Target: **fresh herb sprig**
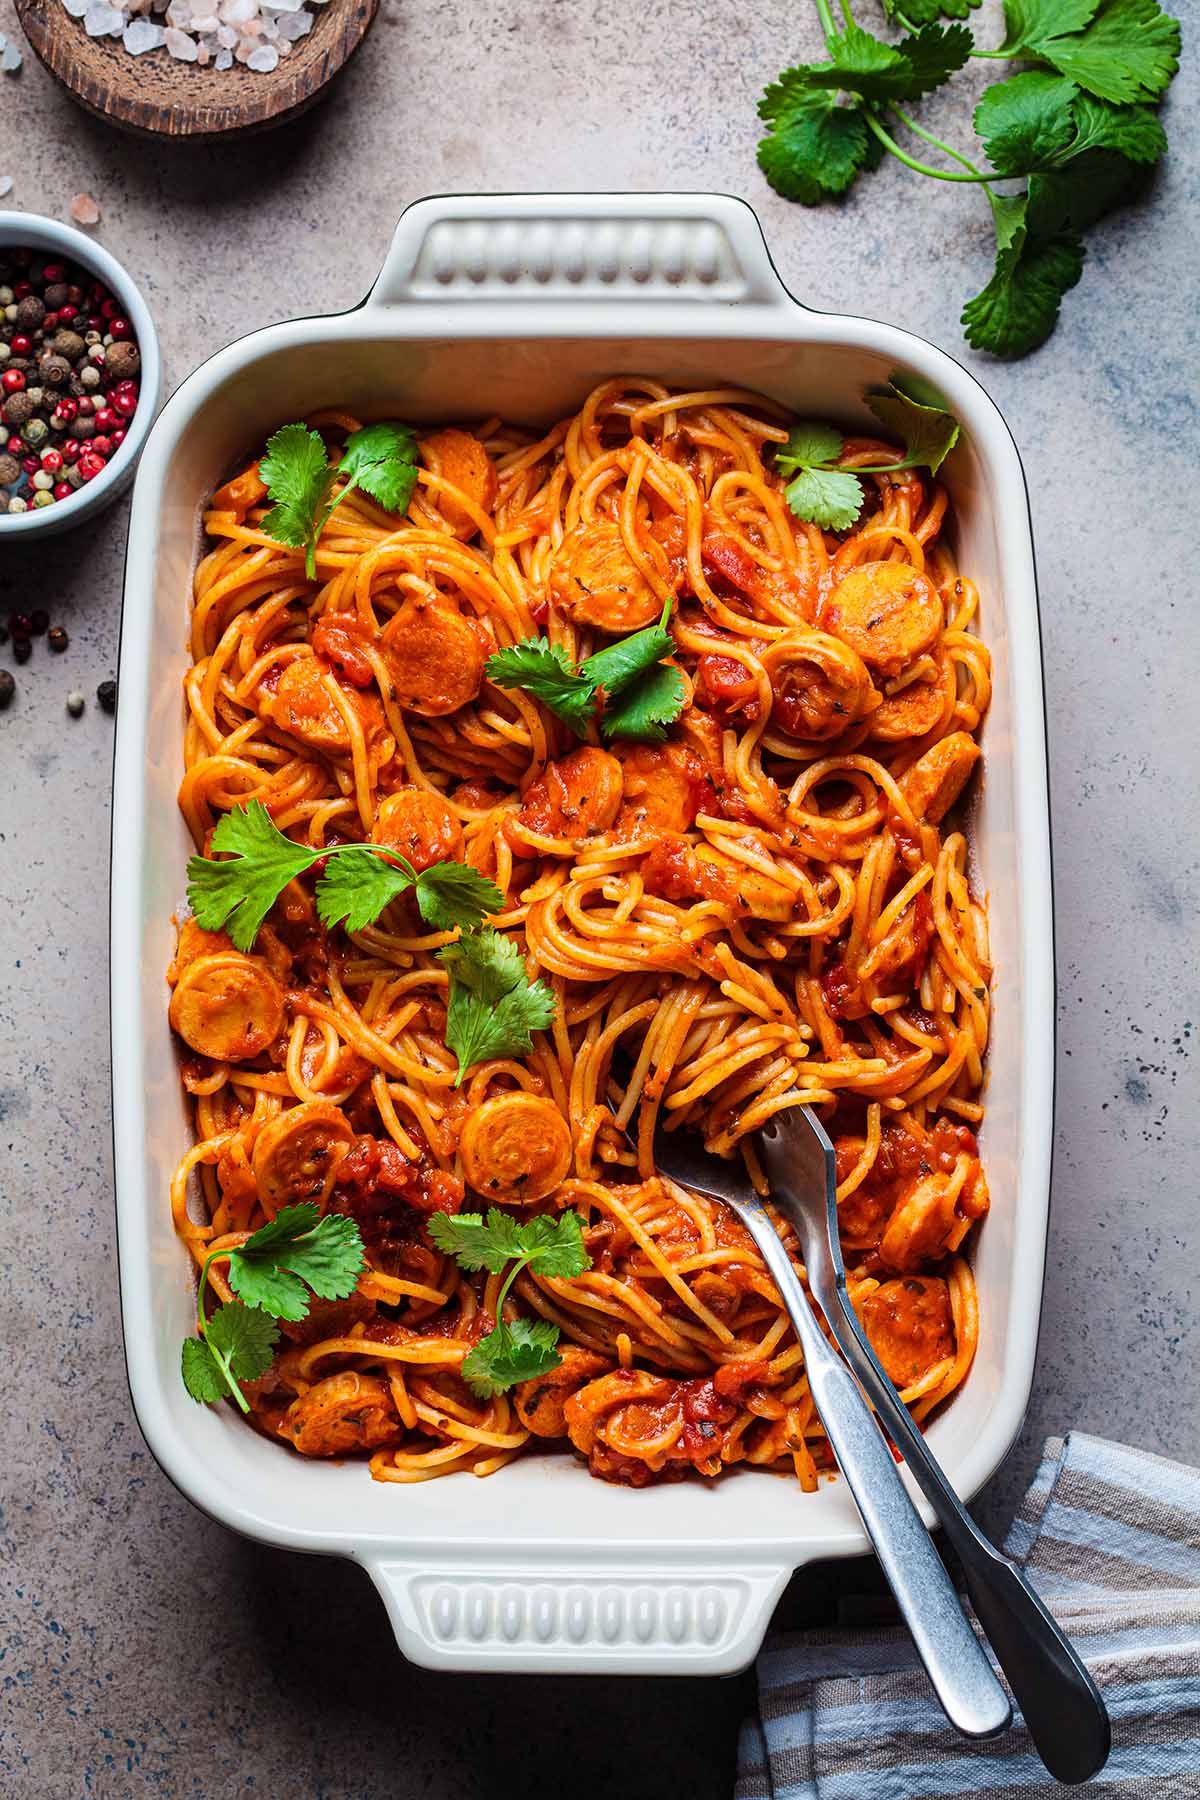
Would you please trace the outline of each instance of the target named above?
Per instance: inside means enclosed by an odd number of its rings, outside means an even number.
[[[262,802],[252,800],[222,816],[213,833],[211,846],[223,860],[196,855],[189,860],[187,898],[199,925],[212,931],[226,928],[237,949],[250,951],[268,912],[288,882],[328,858],[314,889],[318,914],[327,926],[344,922],[348,931],[360,930],[375,920],[390,902],[411,888],[423,920],[435,930],[476,927],[485,914],[502,911],[504,899],[494,884],[467,864],[440,862],[418,873],[402,854],[388,845],[359,844],[317,848],[297,844],[278,829]]]
[[[680,715],[687,691],[683,673],[664,661],[676,648],[667,624],[672,606],[668,599],[657,623],[619,640],[573,667],[564,649],[541,638],[525,640],[490,656],[484,674],[498,687],[524,689],[566,723],[580,737],[585,736],[600,707],[599,726],[606,741],[616,738],[646,742],[662,742],[668,725]]]
[[[786,69],[765,91],[758,111],[771,128],[759,147],[759,163],[770,184],[784,196],[810,206],[843,193],[887,153],[916,173],[935,179],[982,186],[992,211],[996,242],[993,277],[963,309],[961,321],[971,346],[1005,358],[1024,355],[1045,341],[1054,328],[1063,296],[1080,279],[1085,253],[1083,232],[1135,193],[1147,169],[1162,156],[1167,141],[1154,111],[1179,66],[1180,26],[1152,0],[1004,0],[1006,36],[997,50],[978,50],[966,25],[934,23],[939,13],[962,20],[976,0],[884,0],[884,10],[907,34],[891,44],[855,24],[844,0],[845,29],[837,30],[828,0],[815,0],[829,60]],[[973,118],[990,166],[982,167],[925,128],[906,108],[943,84],[971,58],[1006,60],[1035,65],[986,89]],[[894,133],[908,131],[948,159],[954,168],[932,166],[905,149]]]
[[[503,1318],[504,1303],[515,1280],[524,1268],[533,1268],[547,1277],[569,1278],[584,1273],[592,1264],[583,1242],[580,1215],[568,1209],[555,1219],[542,1214],[522,1223],[498,1208],[489,1209],[486,1219],[480,1214],[433,1214],[427,1230],[436,1247],[455,1257],[464,1270],[508,1271],[496,1300],[494,1328],[473,1347],[461,1365],[461,1375],[473,1392],[484,1398],[500,1394],[519,1382],[552,1372],[562,1362],[557,1350],[558,1328],[549,1321],[517,1319],[508,1324]]]
[[[307,577],[314,580],[316,545],[335,508],[359,487],[392,513],[405,514],[417,483],[417,439],[411,427],[387,420],[361,428],[347,437],[342,455],[336,464],[330,464],[321,434],[299,423],[286,424],[272,435],[258,467],[272,504],[260,526],[265,535],[288,546],[305,549]],[[336,496],[332,491],[339,475],[348,478]]]
[[[470,1067],[490,1059],[528,1053],[532,1048],[532,1031],[546,1029],[553,1021],[556,1005],[553,991],[543,980],[529,981],[524,960],[516,944],[492,928],[486,926],[467,932],[438,952],[438,959],[450,975],[445,1042],[457,1057],[459,1068],[455,1086],[460,1086]]]
[[[250,1410],[238,1383],[262,1376],[270,1366],[279,1334],[275,1320],[299,1321],[308,1315],[311,1293],[322,1299],[344,1299],[354,1292],[365,1259],[359,1230],[352,1219],[335,1213],[322,1217],[317,1204],[305,1202],[285,1208],[238,1247],[211,1252],[202,1266],[197,1293],[197,1334],[183,1341],[181,1365],[187,1393],[199,1403],[211,1403],[230,1395],[244,1413]],[[228,1259],[228,1282],[237,1298],[207,1315],[205,1301],[211,1264]]]
[[[959,424],[936,393],[913,378],[894,373],[885,387],[869,389],[865,396],[867,404],[892,435],[904,439],[904,457],[890,463],[865,465],[847,471],[836,467],[846,440],[834,427],[819,421],[799,421],[792,429],[788,441],[775,451],[775,463],[782,473],[794,476],[784,491],[790,508],[797,517],[834,530],[849,530],[861,513],[865,494],[859,475],[871,473],[894,473],[908,468],[925,467],[935,474],[959,437]]]

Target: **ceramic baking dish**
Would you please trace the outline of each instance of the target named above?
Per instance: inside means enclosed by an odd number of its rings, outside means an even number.
[[[985,732],[985,773],[974,823],[978,875],[990,897],[997,988],[984,1147],[994,1206],[976,1245],[983,1339],[969,1382],[931,1427],[931,1442],[962,1496],[974,1495],[1012,1445],[1030,1391],[1043,1275],[1052,1123],[1053,995],[1050,871],[1039,631],[1027,499],[1018,455],[999,412],[974,379],[941,351],[893,326],[806,311],[779,283],[753,212],[736,199],[701,195],[437,197],[405,212],[374,290],[354,313],[275,325],[232,344],[191,375],[166,406],[145,449],[132,502],[121,660],[114,803],[111,985],[117,1204],[125,1342],[136,1417],[162,1469],[197,1506],[235,1530],[270,1544],[354,1558],[372,1573],[405,1654],[427,1667],[720,1674],[750,1660],[788,1576],[809,1561],[864,1552],[867,1544],[843,1482],[806,1497],[792,1481],[750,1471],[634,1492],[593,1480],[569,1454],[528,1455],[487,1481],[462,1473],[414,1487],[374,1484],[362,1464],[306,1463],[253,1433],[230,1409],[195,1406],[179,1380],[180,1343],[194,1319],[193,1273],[169,1223],[168,1180],[189,1139],[167,1019],[165,977],[190,843],[177,811],[190,587],[204,496],[272,427],[324,406],[426,422],[501,415],[542,424],[575,409],[593,385],[615,372],[649,372],[681,387],[744,384],[808,414],[867,424],[861,390],[899,369],[932,379],[963,423],[963,440],[943,472],[954,498],[961,562],[983,589],[983,629],[995,660],[995,696]]]

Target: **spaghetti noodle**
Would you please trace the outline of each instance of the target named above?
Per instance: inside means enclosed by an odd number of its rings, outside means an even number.
[[[350,1301],[316,1303],[247,1395],[257,1427],[308,1455],[368,1454],[376,1479],[406,1483],[461,1469],[488,1475],[536,1439],[566,1441],[600,1476],[630,1483],[745,1463],[793,1470],[807,1490],[832,1463],[787,1316],[750,1238],[729,1212],[655,1174],[655,1121],[702,1133],[715,1154],[742,1154],[758,1180],[752,1133],[775,1112],[802,1103],[817,1107],[837,1142],[840,1222],[853,1302],[905,1401],[923,1418],[963,1382],[978,1339],[978,1304],[963,1241],[989,1201],[975,1141],[990,1006],[986,914],[967,883],[965,837],[945,821],[978,756],[975,734],[989,702],[989,657],[973,629],[979,598],[942,541],[946,493],[911,469],[862,477],[870,499],[855,529],[835,535],[792,517],[768,453],[788,436],[780,409],[738,389],[675,393],[654,379],[605,381],[572,417],[537,435],[496,421],[423,438],[418,490],[402,521],[357,490],[337,507],[317,546],[317,578],[261,529],[265,492],[254,465],[213,495],[195,587],[182,811],[201,850],[222,812],[256,797],[286,834],[314,848],[369,839],[401,847],[416,867],[465,857],[505,894],[497,924],[555,991],[558,1014],[527,1056],[476,1065],[461,1086],[445,1038],[447,973],[434,955],[455,933],[430,931],[406,896],[360,932],[321,927],[307,878],[287,887],[250,955],[186,920],[170,975],[197,1135],[172,1184],[174,1225],[198,1262],[249,1233],[301,1192],[359,1221],[368,1264]],[[459,1207],[467,1187],[484,1202],[580,1213],[592,1267],[573,1279],[520,1275],[507,1306],[559,1327],[562,1364],[551,1374],[480,1401],[456,1371],[493,1316],[501,1277],[465,1274],[427,1235],[429,1213]],[[576,660],[657,618],[665,601],[688,702],[662,744],[582,742],[527,693],[485,679],[487,655],[542,631]],[[896,452],[867,437],[846,440],[842,467],[876,465]],[[359,422],[331,411],[309,421],[333,443]],[[210,1284],[229,1299],[219,1259]]]

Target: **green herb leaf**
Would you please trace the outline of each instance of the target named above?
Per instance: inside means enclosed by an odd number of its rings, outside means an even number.
[[[571,727],[580,736],[585,735],[595,711],[597,696],[595,683],[573,669],[564,647],[540,638],[523,641],[494,653],[485,665],[485,677],[499,687],[523,689]]]
[[[1028,227],[1028,197],[993,198],[998,248],[994,274],[985,288],[965,306],[961,319],[969,344],[1001,357],[1022,356],[1046,340],[1054,328],[1062,296],[1076,283],[1082,270],[1084,249],[1080,239],[1067,231],[1051,236],[1031,236]]]
[[[427,1227],[431,1239],[439,1249],[454,1256],[466,1271],[483,1269],[499,1274],[508,1262],[519,1259],[547,1276],[567,1278],[580,1274],[591,1265],[584,1243],[579,1215],[568,1209],[556,1217],[541,1214],[523,1223],[505,1209],[491,1207],[486,1218],[476,1213],[432,1214]]]
[[[848,190],[859,171],[869,166],[877,141],[868,130],[859,107],[841,105],[832,92],[799,90],[789,95],[789,70],[767,89],[759,108],[761,115],[773,121],[773,130],[759,142],[757,160],[771,186],[784,197],[811,206]]]
[[[238,1384],[264,1375],[271,1363],[279,1335],[277,1326],[264,1314],[237,1303],[221,1305],[204,1326],[204,1336],[185,1339],[181,1364],[184,1383],[191,1397],[201,1403],[210,1403],[230,1394],[246,1409]]]
[[[319,433],[295,422],[278,429],[268,441],[258,472],[273,503],[260,524],[265,535],[288,546],[306,548],[306,571],[311,579],[315,572],[314,559],[317,530],[316,521],[327,500],[335,478],[335,471],[329,464],[324,443]]]
[[[262,802],[253,799],[243,807],[235,808],[221,818],[212,834],[211,849],[230,859],[221,861],[197,855],[188,860],[187,899],[200,926],[213,931],[227,927],[237,949],[249,951],[269,910],[287,883],[310,867],[323,852],[297,845],[278,830]]]
[[[351,477],[351,485],[360,487],[388,511],[399,514],[406,513],[417,483],[416,438],[412,428],[396,422],[379,422],[360,429],[347,438],[338,471]]]
[[[1166,151],[1166,135],[1152,107],[1146,105],[1116,106],[1086,94],[1079,94],[1072,108],[1076,135],[1059,161],[1065,161],[1095,149],[1115,151],[1136,164],[1153,164]]]
[[[462,1361],[460,1372],[468,1387],[481,1398],[500,1394],[518,1383],[550,1372],[559,1366],[562,1360],[557,1350],[558,1328],[549,1321],[518,1319],[511,1324],[500,1323],[476,1345]]]
[[[969,30],[957,24],[944,27],[930,23],[904,38],[897,47],[886,43],[854,24],[826,38],[831,60],[792,74],[803,73],[808,87],[834,89],[858,95],[866,100],[885,104],[916,99],[942,85],[950,75],[965,64],[974,44]]]
[[[306,1317],[309,1305],[305,1284],[321,1299],[342,1299],[353,1293],[366,1258],[356,1222],[338,1213],[320,1217],[319,1207],[307,1201],[286,1208],[229,1255],[229,1283],[244,1304],[292,1321]]]
[[[1061,77],[1041,71],[1029,71],[992,85],[983,94],[974,116],[975,128],[985,143],[992,166],[1002,175],[1023,175],[1048,164],[1068,148],[1076,136],[1076,124],[1071,105],[1079,93],[1074,84]]]
[[[674,650],[674,641],[667,627],[672,605],[668,599],[657,623],[617,641],[589,657],[580,667],[580,673],[599,688],[610,698],[620,693]]]
[[[190,1396],[199,1403],[213,1403],[223,1398],[228,1390],[225,1377],[221,1367],[206,1341],[198,1337],[187,1337],[182,1344],[182,1373],[184,1384]]]
[[[378,918],[387,905],[413,886],[417,873],[399,852],[385,846],[375,848],[364,846],[338,847],[337,853],[330,853],[328,862],[315,887],[315,897],[319,917],[328,927],[343,921],[347,931],[360,931]]]
[[[867,405],[890,433],[903,439],[905,447],[903,466],[926,467],[935,475],[957,441],[960,429],[958,423],[934,389],[912,377],[894,374],[885,387],[869,389],[865,396]]]
[[[503,911],[505,901],[504,896],[493,882],[469,865],[450,861],[433,865],[416,876],[415,892],[418,907],[424,921],[437,930],[449,930],[458,927],[469,930],[479,926],[486,914]]]
[[[552,990],[541,980],[529,983],[524,960],[515,943],[486,925],[438,951],[438,958],[450,973],[446,1041],[459,1062],[458,1086],[471,1067],[484,1060],[528,1053],[532,1048],[532,1031],[547,1028],[555,1016],[556,1001]]]
[[[1007,35],[1003,49],[1009,55],[1049,62],[1060,73],[1099,98],[1120,104],[1153,99],[1167,87],[1179,67],[1180,29],[1177,21],[1161,11],[1155,0],[1103,0],[1098,9],[1081,0],[1006,0]]]
[[[917,26],[934,22],[941,16],[957,20],[967,20],[970,11],[981,4],[981,0],[883,0],[884,11],[890,19],[902,14],[907,23]]]
[[[787,443],[775,449],[775,464],[783,474],[791,473],[799,469],[835,464],[841,454],[844,443],[842,433],[821,421],[804,420],[792,425]]]
[[[616,739],[653,743],[663,742],[668,734],[666,728],[681,715],[687,695],[687,684],[681,671],[672,664],[659,664],[623,690],[617,699],[610,703],[602,719],[601,730],[607,742]]]
[[[864,492],[861,481],[851,472],[810,468],[802,468],[785,489],[785,496],[791,510],[798,518],[815,523],[824,529],[848,530],[858,518],[863,504]]]

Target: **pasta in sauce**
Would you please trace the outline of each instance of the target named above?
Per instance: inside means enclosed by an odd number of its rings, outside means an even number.
[[[366,1455],[375,1478],[405,1483],[464,1468],[484,1476],[543,1439],[585,1456],[595,1475],[632,1484],[746,1464],[792,1471],[807,1490],[832,1463],[789,1322],[750,1237],[726,1209],[656,1176],[651,1145],[659,1116],[756,1169],[752,1133],[778,1110],[815,1105],[837,1145],[839,1217],[852,1299],[884,1365],[919,1418],[962,1384],[978,1341],[977,1297],[963,1242],[989,1203],[975,1138],[990,1010],[986,912],[967,882],[965,836],[947,818],[973,768],[989,691],[989,656],[973,630],[979,599],[942,540],[946,493],[912,469],[863,477],[869,500],[854,530],[834,535],[793,517],[768,453],[787,438],[786,415],[761,397],[734,389],[678,394],[656,380],[619,377],[541,436],[494,420],[421,438],[419,488],[401,521],[357,490],[331,515],[309,582],[302,555],[263,534],[264,489],[254,464],[213,495],[195,587],[181,808],[200,850],[223,812],[256,797],[288,836],[316,847],[363,840],[400,849],[417,868],[464,859],[497,883],[506,908],[494,921],[556,993],[557,1015],[528,1056],[476,1065],[462,1083],[445,1039],[447,974],[433,954],[455,934],[430,931],[406,896],[360,932],[320,926],[307,877],[287,887],[249,953],[185,920],[169,977],[196,1137],[172,1184],[174,1225],[199,1263],[303,1195],[357,1219],[369,1262],[350,1300],[319,1301],[285,1332],[270,1372],[244,1387],[257,1428],[308,1456]],[[427,1235],[432,1211],[456,1211],[465,1197],[534,1212],[576,1209],[593,1266],[572,1279],[520,1275],[510,1303],[559,1327],[561,1363],[552,1373],[480,1401],[456,1371],[492,1318],[501,1277],[464,1273]],[[484,671],[491,652],[543,632],[575,660],[657,620],[666,602],[687,704],[662,743],[582,741],[526,692],[492,685]],[[866,436],[846,440],[841,466],[878,464],[898,453]],[[335,444],[359,422],[333,411],[310,420]],[[229,1299],[219,1260],[210,1284]]]

